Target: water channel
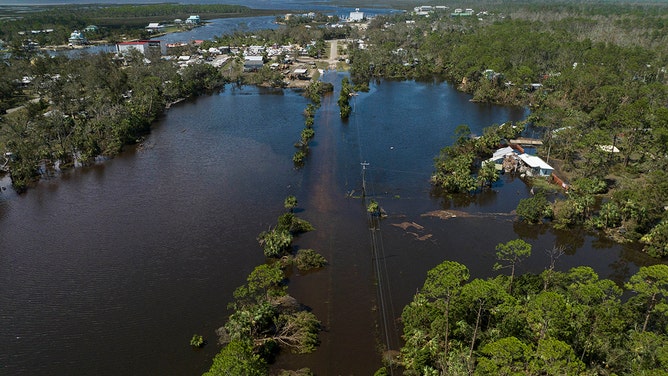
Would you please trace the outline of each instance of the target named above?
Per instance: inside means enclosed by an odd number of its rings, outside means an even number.
[[[560,232],[517,224],[510,212],[529,190],[520,179],[506,176],[490,192],[459,202],[432,196],[428,180],[438,149],[451,143],[454,127],[467,123],[478,134],[485,126],[524,118],[525,109],[476,104],[443,82],[382,82],[353,99],[354,113],[347,123],[339,120],[336,94],[326,97],[315,121],[316,136],[305,168],[295,171],[291,159],[303,122],[306,99],[295,91],[229,86],[221,92],[176,105],[159,121],[143,144],[91,168],[77,169],[44,181],[20,197],[7,188],[0,193],[0,371],[1,375],[107,375],[202,374],[218,350],[214,330],[224,323],[233,291],[263,258],[255,237],[277,221],[285,196],[292,194],[299,199],[299,215],[313,223],[318,230],[296,239],[296,246],[319,250],[331,263],[327,268],[313,273],[290,275],[290,293],[310,308],[324,323],[320,349],[310,356],[279,356],[279,367],[310,367],[319,375],[370,375],[380,365],[379,310],[374,261],[382,263],[389,298],[384,307],[392,325],[423,280],[426,271],[446,258],[467,264],[474,276],[491,276],[495,244],[521,237],[532,244],[535,252],[519,271],[541,272],[549,262],[543,251],[556,244],[568,246],[568,253],[556,264],[561,271],[576,265],[591,265],[603,277],[622,281],[648,261],[631,246],[620,246],[578,231]],[[363,161],[370,163],[365,172],[368,193],[389,213],[377,231],[383,257],[371,258],[370,233],[362,200],[349,197],[361,191]],[[423,215],[446,207],[471,214],[446,220]],[[210,342],[202,351],[193,351],[187,343],[194,332],[203,334]],[[329,71],[323,78],[338,85],[343,74]],[[394,225],[413,221],[424,228],[405,230]],[[0,185],[9,186],[5,177]]]

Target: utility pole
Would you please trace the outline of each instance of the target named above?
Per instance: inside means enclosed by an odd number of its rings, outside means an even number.
[[[366,190],[365,173],[366,167],[370,165],[370,164],[365,161],[361,163],[360,163],[362,167],[362,196],[365,197],[366,195]]]

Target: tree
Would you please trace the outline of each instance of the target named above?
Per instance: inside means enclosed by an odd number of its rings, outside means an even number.
[[[668,304],[666,300],[668,297],[668,265],[659,264],[642,268],[634,275],[630,278],[629,282],[625,284],[626,288],[637,293],[639,297],[645,300],[645,312],[641,332],[645,332],[648,326],[652,314],[661,312],[663,313],[668,312]]]
[[[290,212],[293,212],[294,210],[297,206],[298,202],[296,197],[292,195],[289,196],[284,199],[284,208]]]
[[[551,215],[549,204],[543,192],[538,192],[537,194],[529,198],[521,199],[518,204],[516,211],[518,215],[525,221],[531,224],[540,223],[543,218],[552,216]]]
[[[445,342],[444,356],[447,360],[449,345],[449,341],[450,325],[449,321],[450,315],[450,306],[454,297],[460,293],[462,285],[469,279],[470,274],[468,269],[463,265],[453,261],[445,261],[428,271],[426,280],[421,291],[424,295],[433,299],[443,299],[445,306],[445,311],[443,315],[445,322],[444,344]]]
[[[495,281],[476,279],[463,286],[459,303],[467,309],[468,313],[475,315],[475,322],[471,339],[468,356],[469,369],[473,369],[473,353],[478,336],[481,330],[481,324],[484,318],[489,315],[489,310],[507,300],[509,296]]]
[[[526,368],[528,361],[533,353],[530,346],[524,343],[515,337],[507,337],[487,344],[481,348],[480,352],[482,356],[478,360],[475,373],[477,375],[513,375],[526,373]]]
[[[270,257],[278,257],[288,249],[292,241],[292,236],[289,231],[282,229],[275,229],[268,231],[264,231],[259,235],[257,240],[264,251],[265,256]]]
[[[660,258],[668,255],[668,220],[663,220],[649,231],[650,232],[643,236],[640,241],[645,244],[644,251],[654,257]]]
[[[580,370],[584,369],[585,365],[576,357],[572,348],[565,342],[552,338],[546,338],[539,341],[534,356],[529,364],[530,374],[551,375],[557,376],[562,375],[574,375],[579,374]]]
[[[515,273],[515,265],[531,255],[531,245],[523,240],[521,239],[513,239],[504,244],[498,244],[496,247],[496,255],[498,262],[493,265],[494,270],[498,270],[504,268],[511,268],[511,273],[508,291],[512,291],[512,285]]]
[[[339,97],[338,102],[340,109],[340,115],[341,119],[348,119],[353,108],[349,105],[350,98],[353,94],[353,89],[347,77],[342,79],[341,88]]]
[[[304,271],[315,269],[323,267],[327,264],[327,260],[323,256],[312,249],[300,249],[295,257],[295,261],[296,265],[299,270]]]
[[[313,313],[306,311],[300,311],[293,314],[288,314],[280,315],[275,322],[276,328],[275,334],[261,340],[260,343],[269,340],[276,341],[281,345],[290,348],[293,353],[304,354],[315,351],[318,344],[318,333],[320,329],[320,322]]]
[[[253,343],[248,339],[240,339],[234,340],[227,344],[214,358],[213,363],[208,372],[204,373],[203,376],[237,376],[241,375],[248,376],[263,376],[267,374],[268,366],[264,359],[254,351]]]
[[[486,162],[482,164],[482,165],[479,171],[478,170],[477,180],[481,187],[487,186],[491,186],[493,183],[499,179],[499,172],[496,168],[495,163],[491,162]]]
[[[284,274],[280,267],[279,263],[257,265],[247,278],[247,285],[249,293],[253,296],[260,296],[267,300],[273,297],[281,296],[285,295],[286,286],[284,286],[283,282],[285,278]]]
[[[196,348],[200,348],[204,346],[205,342],[205,341],[201,335],[195,334],[194,334],[191,339],[190,341],[190,345]]]

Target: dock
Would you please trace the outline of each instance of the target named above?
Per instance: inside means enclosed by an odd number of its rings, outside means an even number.
[[[539,139],[529,138],[520,137],[520,138],[508,140],[511,145],[534,146],[542,146],[543,142]]]

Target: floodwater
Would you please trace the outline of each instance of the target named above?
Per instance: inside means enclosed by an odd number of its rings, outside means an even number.
[[[379,351],[387,344],[396,349],[399,345],[396,319],[424,280],[425,272],[447,258],[467,264],[474,277],[492,275],[495,245],[521,236],[534,246],[534,253],[518,271],[541,272],[549,263],[544,250],[560,244],[569,248],[556,267],[563,270],[578,265],[592,265],[602,277],[622,281],[648,261],[632,247],[616,245],[578,231],[562,232],[517,224],[509,213],[529,191],[520,179],[506,176],[489,193],[454,201],[432,195],[428,179],[439,148],[451,143],[454,128],[465,123],[477,134],[487,125],[524,119],[525,109],[476,104],[443,82],[382,82],[353,98],[354,113],[346,123],[338,119],[337,92],[326,97],[315,118],[315,138],[304,169],[294,170],[291,158],[304,122],[302,112],[308,102],[297,91],[228,86],[222,92],[173,106],[140,146],[93,167],[77,169],[44,181],[20,197],[7,188],[0,196],[0,375],[165,375],[191,375],[204,373],[219,348],[213,331],[225,322],[233,291],[256,265],[265,261],[255,236],[274,225],[288,194],[299,199],[298,214],[312,223],[317,229],[296,239],[295,246],[316,249],[329,260],[329,266],[317,272],[290,275],[290,292],[324,322],[320,348],[311,355],[280,355],[276,366],[299,368],[308,366],[319,375],[370,375],[381,365]],[[364,171],[367,195],[379,202],[389,216],[370,230],[362,198],[362,161],[369,164]],[[437,209],[457,210],[469,214],[446,220],[423,215]],[[196,352],[188,346],[191,335],[202,334],[210,344]],[[339,85],[343,74],[328,71],[322,79]],[[413,221],[422,228],[394,225]]]

